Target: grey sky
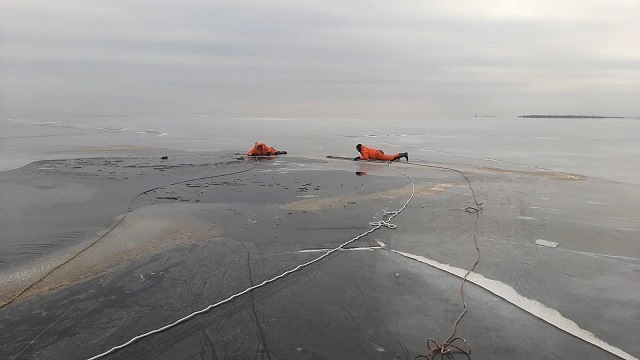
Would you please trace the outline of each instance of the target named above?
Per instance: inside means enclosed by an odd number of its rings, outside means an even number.
[[[640,1],[489,0],[471,1],[302,1],[298,0],[250,1],[173,1],[153,0],[65,1],[0,0],[0,104],[2,112],[87,112],[153,114],[195,113],[227,116],[414,117],[434,115],[514,115],[528,113],[560,113],[640,116]]]

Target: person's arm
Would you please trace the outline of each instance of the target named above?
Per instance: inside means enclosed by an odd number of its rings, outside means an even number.
[[[280,152],[276,150],[276,149],[272,147],[268,147],[268,156],[275,155],[279,155],[280,153]]]

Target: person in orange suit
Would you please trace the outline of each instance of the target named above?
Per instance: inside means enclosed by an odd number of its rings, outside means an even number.
[[[357,150],[361,155],[354,158],[354,160],[375,160],[390,161],[394,161],[398,160],[403,157],[408,161],[408,153],[406,152],[402,153],[398,153],[394,155],[386,155],[383,151],[376,149],[367,147],[361,144],[357,144],[356,147]]]
[[[266,156],[286,154],[288,153],[285,151],[278,151],[264,143],[260,142],[256,142],[253,148],[248,152],[248,156]]]

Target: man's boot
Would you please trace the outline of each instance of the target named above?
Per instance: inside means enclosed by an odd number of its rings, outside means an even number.
[[[401,153],[400,156],[400,157],[404,157],[408,163],[409,159],[408,156],[408,152],[403,152],[405,153]]]

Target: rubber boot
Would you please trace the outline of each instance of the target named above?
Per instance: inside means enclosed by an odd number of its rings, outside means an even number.
[[[405,153],[401,153],[400,156],[400,157],[404,157],[408,163],[409,159],[408,156],[408,152],[403,152]]]

